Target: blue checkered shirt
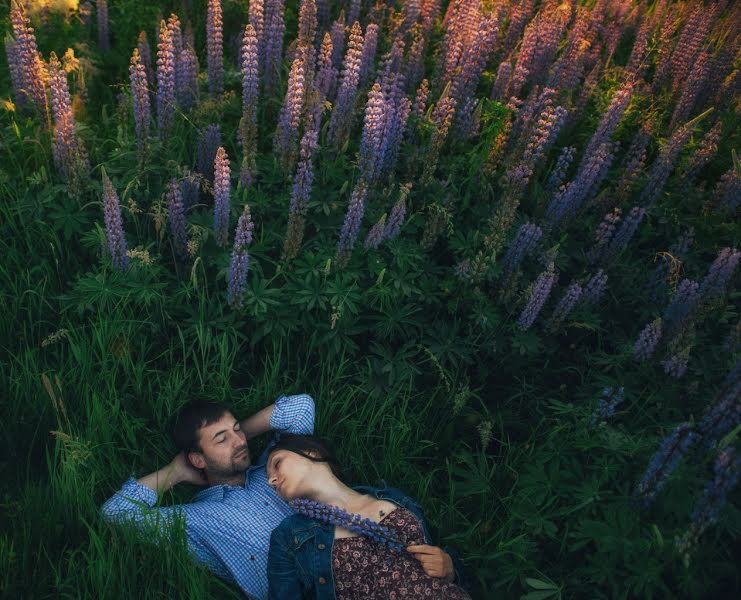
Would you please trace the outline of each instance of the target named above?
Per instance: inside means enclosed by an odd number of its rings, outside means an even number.
[[[184,518],[189,550],[196,560],[224,579],[237,585],[248,595],[257,598],[266,598],[268,593],[267,560],[271,533],[292,510],[268,484],[266,465],[268,448],[246,472],[245,486],[215,485],[200,491],[189,504],[155,507],[157,500],[156,492],[131,478],[124,483],[121,489],[102,506],[102,514],[107,521],[117,523],[132,523],[143,532],[151,533],[152,526],[166,533],[175,519]],[[271,446],[281,432],[296,434],[312,434],[314,426],[314,401],[308,394],[278,397],[270,421],[271,428],[278,433],[271,442]]]

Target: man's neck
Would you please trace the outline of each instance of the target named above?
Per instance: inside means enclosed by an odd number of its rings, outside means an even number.
[[[208,484],[210,486],[220,485],[244,487],[246,480],[246,472],[241,473],[241,474],[226,478],[214,477],[207,476]]]

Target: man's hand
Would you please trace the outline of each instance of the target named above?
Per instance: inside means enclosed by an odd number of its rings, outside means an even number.
[[[181,483],[183,482],[201,486],[206,485],[207,481],[201,470],[196,469],[189,461],[185,453],[179,452],[170,464],[170,466],[173,470],[174,478],[173,483]]]
[[[423,545],[410,545],[405,549],[412,554],[422,565],[425,572],[431,576],[444,578],[452,582],[455,577],[455,573],[451,557],[439,547],[421,544]]]

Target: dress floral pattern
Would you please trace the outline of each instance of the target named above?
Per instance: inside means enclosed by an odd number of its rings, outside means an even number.
[[[460,587],[443,579],[427,575],[419,561],[407,552],[396,553],[363,536],[334,539],[332,555],[333,576],[335,583],[335,595],[337,600],[417,600],[470,600],[470,596]],[[406,539],[408,544],[424,544],[424,534],[420,523],[416,516],[406,509],[399,507],[388,514],[380,521],[401,539]]]

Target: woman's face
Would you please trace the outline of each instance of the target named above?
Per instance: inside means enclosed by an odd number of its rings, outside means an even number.
[[[275,488],[280,497],[285,500],[289,500],[301,497],[306,497],[310,492],[310,483],[317,463],[289,450],[277,450],[270,455],[267,465],[268,483]]]

